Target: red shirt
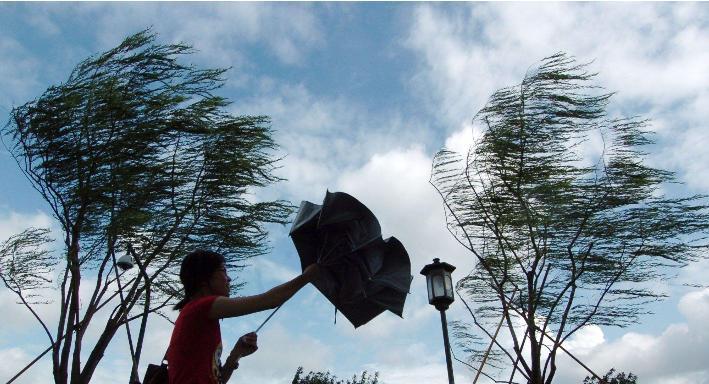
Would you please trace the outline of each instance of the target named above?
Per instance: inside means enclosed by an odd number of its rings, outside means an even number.
[[[206,296],[188,302],[181,310],[175,323],[167,355],[169,384],[221,384],[220,360],[222,349],[220,327],[217,319],[209,319],[208,314],[214,301],[218,296]]]

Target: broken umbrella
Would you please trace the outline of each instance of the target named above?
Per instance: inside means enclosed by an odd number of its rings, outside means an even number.
[[[320,276],[313,283],[320,292],[357,328],[387,310],[402,317],[404,304],[412,280],[409,256],[400,241],[393,237],[382,239],[380,224],[369,209],[352,196],[342,192],[332,193],[328,191],[321,206],[304,200],[290,231],[290,235],[298,252],[303,269],[313,263],[319,263],[321,271]]]

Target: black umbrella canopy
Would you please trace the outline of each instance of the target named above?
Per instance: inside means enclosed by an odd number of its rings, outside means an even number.
[[[382,239],[380,226],[376,218],[369,209],[352,196],[342,192],[328,192],[321,206],[304,200],[290,231],[291,237],[300,257],[302,269],[315,262],[321,265],[321,274],[314,284],[328,299],[357,328],[386,310],[402,316],[404,303],[409,290],[412,277],[409,257],[403,245],[395,238]]]

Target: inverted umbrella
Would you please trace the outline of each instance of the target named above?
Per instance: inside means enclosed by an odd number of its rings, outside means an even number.
[[[321,206],[304,200],[290,231],[290,235],[298,252],[303,270],[312,263],[319,263],[321,271],[320,275],[314,283],[316,287],[355,327],[359,327],[386,310],[402,316],[404,303],[409,290],[412,277],[409,257],[403,245],[394,237],[382,239],[380,226],[376,218],[369,209],[352,196],[342,192],[328,192]]]

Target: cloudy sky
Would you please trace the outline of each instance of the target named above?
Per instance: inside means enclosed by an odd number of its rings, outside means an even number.
[[[340,314],[312,287],[306,287],[284,306],[259,335],[260,351],[243,361],[232,382],[288,383],[299,365],[308,370],[329,370],[345,378],[363,370],[380,372],[381,383],[445,383],[446,374],[438,313],[427,304],[424,280],[417,272],[435,256],[457,266],[454,278],[463,277],[475,263],[446,232],[442,204],[428,182],[432,157],[443,146],[465,150],[473,134],[470,119],[495,89],[518,83],[530,65],[560,50],[592,63],[599,84],[617,93],[608,111],[613,115],[641,115],[652,120],[658,142],[647,159],[651,165],[675,171],[684,184],[672,193],[709,193],[709,130],[705,126],[709,116],[709,5],[688,3],[621,4],[607,3],[338,4],[80,3],[0,3],[0,111],[4,122],[10,109],[40,95],[49,85],[64,82],[73,66],[86,56],[114,47],[126,36],[151,26],[161,42],[187,41],[199,51],[189,59],[201,67],[232,67],[221,95],[231,98],[233,114],[269,115],[285,158],[279,173],[288,180],[259,193],[262,198],[321,201],[326,189],[349,192],[368,206],[380,219],[384,234],[399,237],[411,255],[414,280],[402,319],[386,313],[356,331]],[[656,314],[627,329],[586,328],[566,346],[601,374],[612,367],[636,373],[643,383],[709,383],[709,289],[687,288],[683,282],[708,283],[709,262],[688,266],[673,280],[657,285],[671,297],[652,307]],[[29,226],[56,227],[48,209],[21,174],[4,147],[0,151],[0,241]],[[39,327],[4,287],[0,287],[0,305],[4,313],[0,335],[0,381],[6,380],[47,346]],[[298,274],[299,264],[285,227],[271,228],[272,253],[253,262],[238,278],[248,283],[243,294],[259,293]],[[93,382],[112,383],[128,379],[129,351],[121,333],[107,352]],[[171,332],[168,322],[153,320],[141,368],[160,359]],[[222,321],[222,336],[229,349],[238,336],[255,328],[268,314],[264,313]],[[574,363],[562,357],[557,383],[581,383],[586,373]],[[22,383],[45,383],[51,380],[50,360],[46,357],[18,381]],[[475,374],[458,363],[454,365],[457,382],[471,382]],[[463,306],[456,301],[448,313],[449,320],[468,320]],[[51,306],[38,309],[51,322],[54,315]]]

